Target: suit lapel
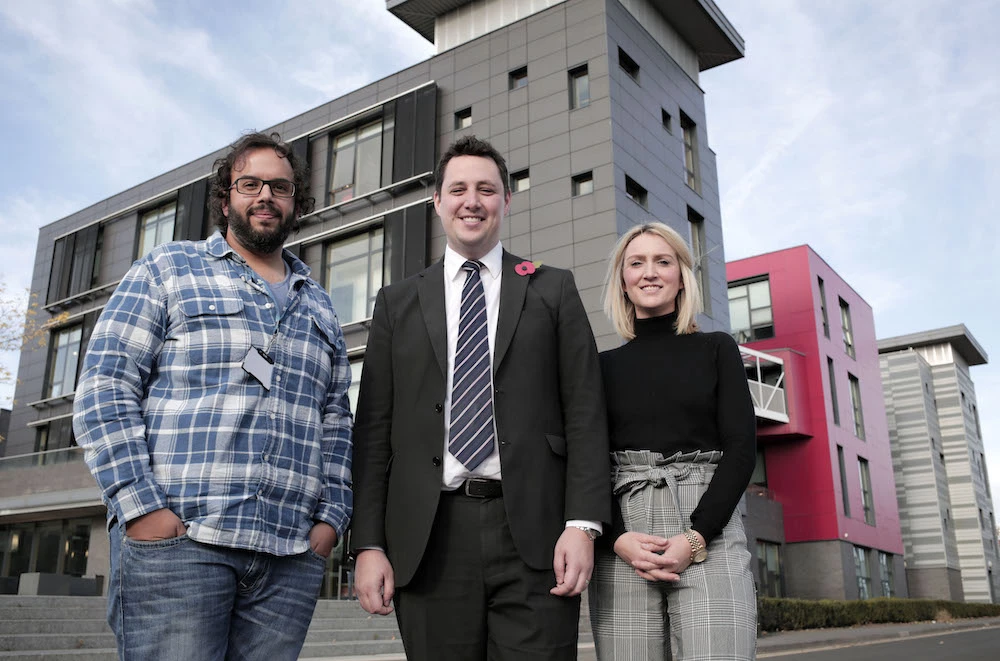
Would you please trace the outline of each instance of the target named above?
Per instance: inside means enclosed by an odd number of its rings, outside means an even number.
[[[504,250],[502,262],[502,274],[499,313],[495,342],[493,370],[496,374],[509,347],[521,315],[528,285],[531,276],[520,276],[514,271],[515,264],[523,261]]]
[[[420,304],[428,334],[436,357],[443,376],[447,379],[447,343],[446,310],[444,292],[443,260],[440,260],[419,274],[418,293]]]

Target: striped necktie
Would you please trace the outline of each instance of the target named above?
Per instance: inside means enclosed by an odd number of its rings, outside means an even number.
[[[449,450],[468,470],[473,470],[492,453],[494,442],[494,428],[490,358],[485,295],[480,275],[481,262],[467,260],[462,267],[468,273],[462,292],[458,338],[454,366],[449,437]]]

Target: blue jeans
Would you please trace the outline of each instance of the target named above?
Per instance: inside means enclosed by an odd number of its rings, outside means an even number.
[[[327,559],[310,550],[303,554],[285,557],[202,544],[186,537],[142,543],[125,537],[123,525],[110,530],[111,568],[108,601],[108,621],[116,636],[120,660],[125,661],[297,661],[314,612]]]

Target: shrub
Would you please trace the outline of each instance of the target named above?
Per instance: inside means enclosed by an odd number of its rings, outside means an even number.
[[[760,598],[758,602],[758,622],[761,631],[778,631],[820,628],[843,627],[879,623],[900,623],[941,619],[946,616],[961,618],[1000,616],[1000,604],[964,603],[939,600],[888,598],[849,601]]]

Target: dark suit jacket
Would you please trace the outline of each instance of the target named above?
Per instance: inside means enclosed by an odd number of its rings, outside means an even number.
[[[551,568],[555,544],[568,519],[610,521],[609,449],[603,388],[594,338],[571,272],[541,265],[532,275],[520,276],[513,267],[523,260],[504,252],[499,314],[493,355],[495,416],[502,470],[504,501],[513,541],[524,561],[535,569]],[[410,582],[422,558],[434,520],[441,491],[445,436],[444,409],[448,368],[443,260],[409,279],[383,288],[377,297],[368,341],[354,432],[354,510],[351,549],[379,546],[387,551],[398,587]]]

